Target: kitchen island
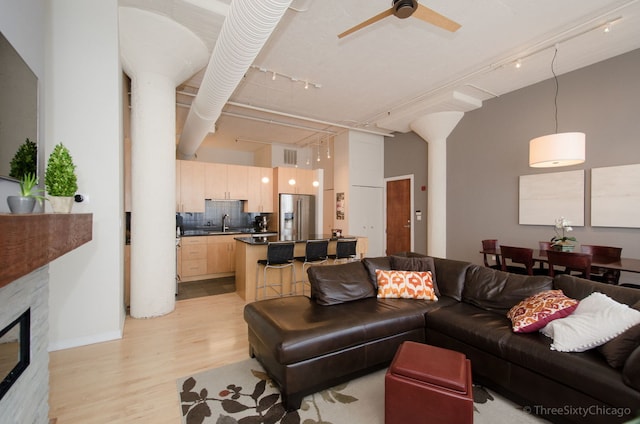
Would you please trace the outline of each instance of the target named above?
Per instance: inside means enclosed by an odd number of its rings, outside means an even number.
[[[279,241],[278,236],[274,235],[263,237],[258,237],[254,233],[253,237],[236,237],[236,247],[235,276],[236,292],[247,302],[255,301],[256,273],[256,266],[258,260],[267,258],[267,246],[269,242]],[[309,239],[314,240],[329,239],[328,254],[336,254],[336,245],[338,238],[330,235],[312,235]],[[365,256],[367,249],[367,237],[343,236],[342,238],[357,238],[356,253],[361,258]],[[290,293],[291,268],[282,269],[284,285],[283,292]],[[295,242],[294,256],[305,256],[306,240],[300,240]],[[308,281],[306,273],[302,274],[302,263],[296,262],[295,266],[296,280]],[[280,279],[280,269],[269,269],[267,275],[269,279]],[[326,263],[331,264],[332,259]]]

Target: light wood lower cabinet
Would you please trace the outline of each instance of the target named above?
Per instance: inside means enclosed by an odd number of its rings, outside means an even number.
[[[236,235],[217,235],[215,236],[185,237],[181,238],[181,244],[178,269],[181,282],[220,277],[229,275],[235,273],[235,239]]]
[[[181,239],[181,279],[207,274],[207,237],[190,237]]]
[[[235,236],[214,236],[208,237],[207,252],[207,274],[213,274],[235,272]]]

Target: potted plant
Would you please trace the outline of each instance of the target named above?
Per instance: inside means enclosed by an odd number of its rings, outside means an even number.
[[[26,138],[25,142],[19,147],[10,163],[10,171],[9,176],[20,180],[28,174],[31,174],[35,177],[37,170],[37,144],[28,138]]]
[[[9,208],[12,213],[18,214],[31,213],[35,206],[36,200],[41,203],[44,197],[40,195],[44,190],[37,188],[38,180],[34,173],[27,173],[19,181],[21,195],[17,196],[8,196],[7,201]]]
[[[566,233],[573,231],[573,229],[570,224],[571,224],[565,217],[561,217],[555,220],[555,229],[556,235],[550,239],[551,245],[553,249],[563,251],[574,251],[574,244],[570,242],[575,242],[578,240],[572,236],[567,236]]]
[[[77,190],[77,177],[75,173],[75,166],[68,149],[60,142],[54,148],[48,159],[45,175],[45,184],[47,193],[54,213],[70,213],[73,203],[75,194]]]

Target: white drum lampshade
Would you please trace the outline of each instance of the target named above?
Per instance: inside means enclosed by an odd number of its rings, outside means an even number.
[[[529,166],[542,168],[567,166],[579,164],[585,162],[585,134],[580,132],[572,132],[568,133],[557,133],[539,137],[531,140],[529,148]]]

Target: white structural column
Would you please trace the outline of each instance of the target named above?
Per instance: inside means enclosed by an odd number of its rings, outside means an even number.
[[[163,315],[172,311],[175,307],[176,250],[175,245],[175,133],[175,87],[207,65],[208,50],[203,42],[190,31],[171,20],[163,16],[133,8],[121,7],[119,12],[120,24],[120,49],[123,68],[132,81],[131,94],[131,259],[131,317],[146,318]]]
[[[464,112],[452,111],[428,114],[415,120],[410,125],[411,129],[428,143],[428,171],[427,176],[428,180],[427,199],[427,254],[439,257],[446,257],[446,232],[447,228],[446,215],[447,190],[446,139],[463,116]]]

